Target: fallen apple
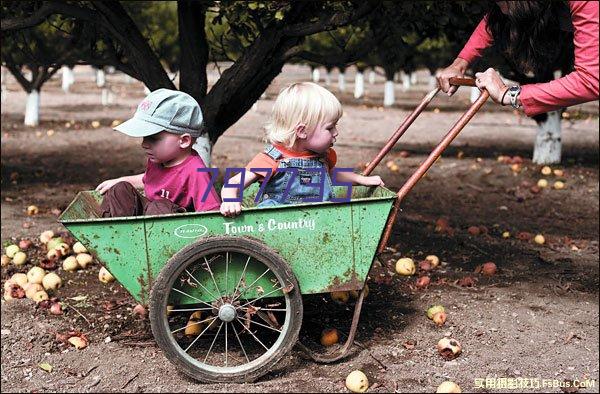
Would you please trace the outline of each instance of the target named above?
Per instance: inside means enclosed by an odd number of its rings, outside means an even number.
[[[477,226],[470,226],[467,231],[468,231],[468,233],[475,236],[480,235],[481,231],[479,227]]]
[[[6,255],[10,258],[12,259],[15,255],[15,254],[19,252],[20,250],[19,246],[12,244],[8,246],[7,246],[5,250]]]
[[[68,339],[68,342],[72,345],[78,350],[84,349],[89,344],[85,340],[78,336],[73,336]]]
[[[69,254],[71,249],[69,245],[68,244],[63,242],[63,243],[58,244],[55,249],[60,251],[62,256],[65,256]]]
[[[10,279],[11,282],[18,285],[23,288],[28,282],[28,279],[26,274],[22,273],[14,273]]]
[[[107,284],[113,282],[115,279],[113,275],[104,267],[102,267],[99,271],[98,277],[101,282]]]
[[[43,232],[42,232],[40,236],[40,240],[43,244],[47,244],[54,236],[54,232],[52,230],[48,230]]]
[[[414,274],[416,271],[416,269],[414,261],[410,258],[404,257],[406,258],[400,258],[396,263],[395,267],[395,271],[400,275],[406,276],[410,276]]]
[[[565,185],[565,183],[561,181],[556,181],[553,186],[555,188],[553,189],[559,190],[564,189]]]
[[[506,231],[505,230],[502,234],[502,237],[505,238],[510,238],[510,234],[511,236],[510,232]]]
[[[34,205],[31,205],[26,208],[27,215],[31,216],[36,215],[40,212],[39,211],[38,207]]]
[[[547,166],[543,166],[545,167],[542,167],[541,172],[544,175],[548,175],[552,174],[552,170],[551,167]]]
[[[11,258],[6,255],[3,254],[1,257],[1,266],[4,267],[8,266],[10,264],[11,260]]]
[[[55,315],[60,315],[63,313],[62,304],[59,302],[55,302],[51,304],[50,309],[50,313],[54,314]]]
[[[429,319],[432,319],[434,314],[441,312],[445,312],[445,308],[441,305],[433,305],[429,307],[426,312]]]
[[[564,175],[564,171],[560,169],[557,169],[553,170],[554,175],[558,177],[563,177]]]
[[[64,271],[71,272],[76,271],[79,267],[79,265],[75,256],[68,256],[63,262],[62,266]]]
[[[203,323],[201,323],[201,312],[196,310],[190,317],[186,325],[184,333],[187,336],[197,336],[202,332],[203,328]]]
[[[12,261],[14,265],[19,266],[20,266],[26,263],[27,261],[27,256],[24,252],[20,251],[19,250],[14,256]]]
[[[47,243],[47,249],[49,250],[58,248],[60,244],[65,243],[63,238],[61,237],[54,237],[56,238],[51,238]]]
[[[27,278],[29,283],[32,283],[41,284],[44,277],[46,273],[45,270],[40,267],[36,266],[30,269],[27,273]]]
[[[359,370],[355,370],[350,373],[346,378],[345,382],[346,388],[352,392],[359,393],[366,392],[369,386],[369,382],[367,376],[363,372]]]
[[[83,245],[82,243],[78,241],[73,246],[73,252],[77,254],[82,253],[87,253],[87,249]]]
[[[513,171],[515,173],[519,173],[521,170],[522,169],[521,164],[515,163],[516,164],[511,164],[510,167],[511,171]]]
[[[545,237],[541,234],[537,234],[534,238],[534,242],[538,244],[543,245],[545,242]]]
[[[93,258],[90,254],[84,253],[81,253],[77,254],[76,259],[80,267],[85,269],[93,260]]]
[[[496,274],[497,268],[496,264],[492,262],[485,262],[481,267],[481,273],[485,276],[492,276]]]
[[[457,340],[450,338],[445,337],[440,339],[437,345],[437,349],[440,354],[444,359],[449,360],[454,359],[460,355],[462,351],[462,348],[460,344]]]
[[[447,314],[443,311],[442,311],[434,314],[432,317],[433,322],[439,327],[443,326],[446,321],[447,317]]]
[[[394,164],[395,166],[395,162],[392,160],[390,160],[386,162],[386,166],[387,168],[391,168]]]
[[[394,163],[390,168],[391,171],[393,172],[397,172],[399,171],[399,167],[398,165]]]
[[[41,291],[38,291],[33,295],[32,300],[38,303],[49,299],[49,297],[47,293],[43,290],[39,290]]]
[[[541,188],[546,188],[548,185],[548,181],[545,179],[541,179],[537,181],[537,186]]]
[[[416,281],[416,282],[415,286],[420,289],[425,288],[430,284],[431,280],[429,276],[420,276]]]
[[[19,245],[18,245],[21,250],[25,251],[31,247],[33,243],[32,242],[31,240],[27,239],[23,239],[19,241]]]
[[[43,277],[42,284],[45,290],[55,291],[56,290],[62,285],[62,281],[60,277],[55,273],[52,272],[47,274]]]
[[[432,267],[435,268],[439,266],[439,262],[440,262],[439,258],[435,255],[429,255],[427,256],[426,256],[425,260],[429,261]]]
[[[433,267],[432,267],[431,263],[427,260],[423,260],[419,262],[419,269],[422,271],[426,272],[431,271]]]
[[[460,387],[455,383],[451,381],[445,381],[439,385],[436,391],[436,393],[462,393],[462,391]]]
[[[139,304],[138,304],[133,308],[132,313],[142,319],[145,319],[147,315],[147,311],[145,307],[143,305]]]
[[[336,291],[331,293],[331,296],[332,300],[339,304],[344,304],[348,302],[349,298],[349,293],[346,291]]]
[[[91,122],[91,126],[94,128],[96,128],[100,127],[100,122],[96,120],[95,120]]]
[[[320,342],[323,346],[328,347],[338,343],[339,339],[339,335],[337,329],[333,328],[329,328],[322,331]]]
[[[44,289],[41,284],[33,283],[28,283],[24,288],[26,297],[32,300],[34,296],[37,292],[45,290]]]
[[[166,309],[166,313],[168,317],[169,316],[174,312],[171,311],[175,308],[174,307],[173,305],[167,305]]]
[[[61,258],[62,257],[62,253],[61,252],[59,249],[50,249],[47,253],[46,255],[47,259],[52,260],[57,260]]]

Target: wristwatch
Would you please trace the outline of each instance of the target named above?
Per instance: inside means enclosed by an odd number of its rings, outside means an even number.
[[[521,86],[517,85],[509,87],[506,93],[509,97],[511,106],[516,109],[518,109],[522,106],[517,102],[517,99],[520,94],[521,90]]]

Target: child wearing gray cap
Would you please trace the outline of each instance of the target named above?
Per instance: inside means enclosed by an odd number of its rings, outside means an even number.
[[[208,173],[200,170],[206,167],[203,161],[192,147],[196,139],[200,136],[203,117],[199,104],[189,95],[183,92],[166,89],[159,89],[149,94],[139,105],[134,116],[114,129],[129,136],[143,138],[141,145],[147,156],[146,172],[142,174],[122,177],[104,181],[95,189],[104,195],[101,207],[103,217],[112,217],[165,214],[190,211],[204,211],[219,210],[220,200],[210,181]],[[135,188],[144,188],[145,196],[141,195]]]

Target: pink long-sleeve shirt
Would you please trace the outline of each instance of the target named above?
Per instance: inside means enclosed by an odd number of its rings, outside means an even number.
[[[595,1],[569,1],[574,32],[574,71],[558,79],[549,82],[523,85],[520,97],[526,116],[532,116],[561,108],[599,99],[599,3]],[[492,45],[493,39],[487,29],[487,20],[485,16],[478,25],[463,49],[458,56],[470,63],[476,58],[480,57],[484,49]]]

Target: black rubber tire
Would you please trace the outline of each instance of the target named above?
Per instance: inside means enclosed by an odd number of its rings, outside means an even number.
[[[302,322],[303,310],[302,298],[297,281],[289,265],[272,249],[259,240],[247,237],[237,237],[220,236],[206,238],[189,245],[174,255],[161,270],[154,283],[150,293],[149,312],[152,331],[155,339],[167,358],[182,372],[193,379],[205,382],[252,382],[272,370],[275,364],[289,351],[293,348],[297,341]],[[264,264],[280,279],[293,285],[293,289],[288,293],[291,312],[289,325],[279,346],[272,354],[261,363],[253,366],[246,371],[234,373],[216,373],[203,368],[191,361],[191,357],[186,357],[185,353],[173,338],[165,312],[170,292],[174,281],[186,267],[202,256],[211,253],[228,252],[243,253]]]

